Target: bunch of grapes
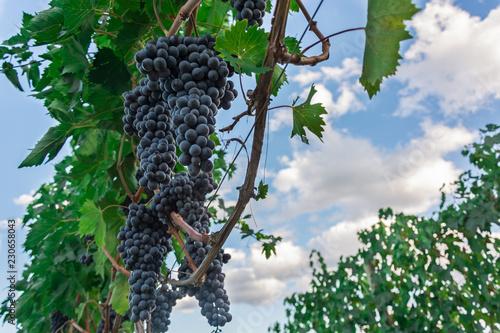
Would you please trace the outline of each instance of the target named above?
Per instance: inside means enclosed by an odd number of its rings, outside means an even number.
[[[233,100],[238,96],[232,82],[226,79],[235,72],[214,50],[215,40],[210,34],[195,38],[174,36],[170,38],[162,37],[155,41],[148,41],[144,49],[136,53],[135,58],[137,67],[141,73],[148,76],[147,87],[145,80],[143,87],[125,95],[125,105],[124,128],[126,132],[132,135],[136,134],[143,138],[140,145],[141,171],[146,173],[146,179],[141,179],[141,186],[157,189],[161,185],[167,185],[171,177],[166,177],[164,181],[157,180],[163,178],[163,174],[156,175],[158,164],[152,165],[151,152],[143,157],[144,151],[152,145],[150,141],[143,142],[144,138],[159,138],[158,131],[165,131],[169,144],[173,144],[172,139],[175,135],[175,141],[183,153],[178,162],[187,167],[190,176],[197,176],[201,171],[212,172],[213,164],[209,159],[216,144],[208,138],[215,130],[215,118],[219,107],[229,109]],[[171,116],[173,127],[167,126],[165,130],[163,124],[158,125],[159,119],[164,114]],[[150,119],[152,104],[163,105],[164,113],[153,112],[153,117],[158,119]],[[144,107],[149,111],[148,115],[143,111]],[[147,99],[144,90],[150,95]],[[177,163],[176,159],[171,163]]]
[[[64,332],[63,330],[63,326],[68,322],[69,318],[61,313],[60,311],[54,309],[51,314],[50,319],[51,317],[51,327],[52,333],[59,333]]]
[[[94,261],[92,253],[87,255],[82,255],[79,260],[81,261],[79,262],[86,266],[90,266],[93,262]]]
[[[209,324],[216,327],[223,326],[232,319],[229,309],[230,302],[224,287],[225,275],[222,271],[223,264],[227,263],[231,257],[230,255],[221,250],[209,267],[207,271],[206,279],[202,286],[198,287],[192,286],[185,286],[181,287],[180,291],[190,296],[195,296],[201,309],[201,314],[207,318]],[[211,249],[211,245],[206,245],[198,241],[193,241],[188,237],[186,244],[186,248],[190,257],[192,258],[196,266],[199,266]],[[193,272],[189,266],[186,258],[184,258],[179,269],[180,273],[177,277],[181,280],[187,279]]]
[[[132,275],[129,280],[130,288],[129,302],[132,313],[131,317],[131,321],[136,322],[140,319],[148,319],[150,310],[154,307],[156,294],[155,293],[156,285],[161,266],[168,252],[173,250],[171,243],[171,236],[167,233],[168,226],[156,218],[150,209],[143,204],[139,205],[132,203],[129,207],[129,213],[126,226],[120,228],[118,239],[124,242],[118,246],[118,250],[125,264],[125,268],[132,271]]]
[[[176,290],[175,287],[171,289],[166,285],[162,285],[157,291],[156,306],[155,310],[151,313],[152,331],[154,333],[159,333],[166,332],[170,323],[169,319],[173,308],[176,304],[177,300],[181,299],[184,295]]]
[[[148,320],[150,316],[150,312],[155,305],[156,297],[156,284],[158,280],[158,274],[153,271],[144,271],[139,269],[132,272],[128,281],[130,285],[129,303],[129,307],[132,314],[131,317],[131,321],[135,323],[141,320]]]
[[[233,8],[237,11],[236,20],[240,21],[246,19],[248,20],[247,27],[254,26],[252,25],[258,24],[258,26],[262,26],[263,22],[263,18],[265,14],[266,4],[265,0],[231,0],[230,3]],[[222,2],[226,2],[229,0],[222,0]]]
[[[152,271],[158,274],[164,259],[167,253],[173,250],[171,243],[171,235],[167,233],[168,229],[168,225],[158,220],[154,215],[151,209],[142,204],[140,205],[133,203],[129,207],[129,213],[126,226],[121,227],[117,238],[124,242],[118,246],[118,250],[127,270],[135,270]]]
[[[162,333],[168,329],[170,313],[177,300],[187,293],[191,296],[196,295],[210,324],[214,326],[222,326],[230,319],[228,298],[223,288],[225,275],[221,271],[222,265],[230,258],[221,251],[207,273],[209,283],[199,287],[186,287],[170,290],[166,286],[156,290],[160,269],[167,253],[173,250],[166,220],[171,212],[176,212],[199,233],[208,233],[211,214],[206,212],[204,206],[207,194],[218,188],[211,173],[214,167],[211,159],[216,144],[209,137],[215,132],[216,116],[220,108],[229,109],[232,102],[238,95],[233,83],[226,78],[233,76],[234,69],[220,57],[215,48],[215,39],[210,34],[195,38],[175,36],[148,41],[144,48],[136,53],[135,57],[137,69],[146,76],[135,89],[124,94],[124,131],[129,135],[136,135],[141,138],[137,152],[140,163],[138,181],[140,186],[151,191],[157,191],[151,203],[151,208],[133,203],[129,206],[126,226],[121,228],[117,238],[123,242],[117,247],[126,269],[131,270],[129,303],[132,322],[149,319],[152,315],[153,331]],[[187,237],[186,246],[196,265],[200,265],[211,247],[199,242],[194,242]],[[190,272],[184,257],[181,267],[185,270],[178,277],[185,280]],[[172,173],[177,162],[187,167],[188,172]],[[177,148],[183,153],[177,158]]]

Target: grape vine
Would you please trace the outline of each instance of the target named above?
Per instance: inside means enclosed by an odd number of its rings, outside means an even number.
[[[0,52],[3,60],[2,73],[21,91],[17,70],[22,69],[35,97],[43,100],[50,116],[57,121],[31,151],[19,167],[35,166],[55,158],[67,141],[71,154],[56,164],[54,180],[40,187],[37,198],[28,207],[24,222],[29,231],[24,247],[32,260],[17,287],[21,293],[17,318],[22,332],[64,330],[111,333],[126,330],[165,332],[171,324],[169,315],[182,297],[194,297],[209,325],[218,330],[232,321],[224,267],[232,257],[222,247],[234,228],[262,242],[266,257],[270,256],[280,238],[253,230],[240,218],[249,200],[265,198],[266,184],[255,188],[264,139],[268,107],[286,80],[287,65],[314,65],[328,59],[330,43],[300,0],[275,1],[272,20],[265,16],[273,2],[261,0],[232,0],[224,6],[218,0],[154,1],[91,1],[63,0],[50,2],[49,8],[33,15],[25,14],[19,33],[3,43]],[[381,13],[369,7],[369,17],[390,16],[388,28],[367,23],[367,70],[363,71],[362,82],[371,96],[378,91],[382,78],[394,73],[396,65],[382,66],[377,47],[390,45],[394,51],[388,57],[397,64],[399,42],[406,37],[401,21],[410,18],[416,11],[409,0],[404,0],[403,14],[390,8]],[[211,204],[219,189],[235,170],[235,159],[251,144],[249,162],[236,204],[224,219],[219,219]],[[294,114],[293,135],[298,135],[306,142],[306,128],[321,139],[323,106],[310,103],[315,91],[313,86],[305,103],[289,106]],[[302,40],[285,35],[289,12],[300,10],[305,18],[304,31],[311,30],[318,38],[323,50],[319,56],[306,56],[307,47],[300,52]],[[219,112],[234,111],[233,104],[244,84],[228,80],[234,75],[258,76],[257,83],[245,100],[243,112],[235,116],[233,124],[219,129],[215,121]],[[233,138],[227,141],[241,144],[230,164],[217,132],[231,132],[242,118],[252,121],[251,130],[240,139]],[[175,252],[176,270],[165,267],[166,256]],[[224,224],[217,233],[211,230],[217,223]],[[33,44],[46,50],[32,53]],[[271,29],[261,28],[268,18]],[[318,120],[316,124],[295,115]],[[4,306],[1,313],[8,315]]]

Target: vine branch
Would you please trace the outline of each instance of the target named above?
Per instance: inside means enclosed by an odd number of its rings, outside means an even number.
[[[84,333],[91,333],[85,330],[76,323],[74,319],[71,319],[70,321],[71,325],[79,331],[79,332]]]
[[[312,20],[310,15],[301,0],[296,0],[297,3],[301,11],[308,22],[310,22],[309,30],[314,32],[319,39],[322,44],[322,54],[318,56],[302,57],[303,53],[299,54],[291,54],[287,52],[283,52],[278,58],[278,62],[282,63],[286,63],[288,62],[300,66],[314,66],[320,62],[325,61],[329,59],[329,51],[331,45],[327,37],[326,39],[317,26],[317,22]]]
[[[153,6],[156,18],[159,25],[161,29],[164,33],[166,35],[169,33],[163,25],[159,16],[159,15],[156,4],[156,0],[153,0]]]
[[[238,221],[247,204],[254,194],[254,185],[261,156],[265,131],[267,110],[272,87],[272,78],[276,64],[276,53],[282,43],[284,38],[290,2],[290,0],[277,1],[274,14],[273,23],[269,36],[269,42],[264,60],[263,67],[269,67],[270,70],[260,75],[250,104],[248,112],[255,108],[256,115],[251,156],[244,182],[240,190],[238,200],[229,218],[220,231],[216,233],[215,240],[211,249],[199,267],[197,271],[186,280],[181,281],[173,280],[169,281],[170,283],[178,286],[194,284],[199,285],[210,265],[217,255],[234,227]]]
[[[102,249],[104,253],[110,261],[115,269],[120,272],[130,277],[131,276],[131,272],[127,270],[123,267],[118,264],[110,254],[106,247],[104,246],[103,245]]]
[[[180,8],[179,12],[174,20],[171,27],[166,36],[170,37],[176,34],[185,20],[189,18],[190,15],[193,11],[202,1],[203,0],[189,0]]]
[[[251,109],[249,109],[232,118],[234,120],[232,124],[225,127],[219,130],[221,132],[229,132],[233,130],[236,125],[240,120],[242,118],[247,115],[249,116],[253,116],[252,115]]]
[[[121,168],[121,160],[123,148],[125,140],[125,134],[122,134],[119,151],[117,162],[117,166],[116,166],[120,179],[125,190],[128,196],[133,200],[134,196],[128,187],[125,181]]]
[[[182,248],[185,254],[188,261],[188,266],[194,271],[198,270],[192,259],[189,255],[185,247],[185,246],[184,242],[177,229],[168,218],[167,222],[170,228],[169,232],[171,232],[177,240]]]

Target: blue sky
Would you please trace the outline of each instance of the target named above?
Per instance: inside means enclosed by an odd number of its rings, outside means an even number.
[[[318,91],[314,101],[323,103],[329,112],[323,143],[310,135],[310,145],[306,146],[297,138],[289,139],[291,131],[291,111],[285,108],[270,111],[265,180],[271,186],[268,200],[252,203],[248,210],[254,214],[257,227],[285,238],[278,248],[278,256],[267,261],[260,253],[259,245],[232,235],[227,244],[234,258],[225,268],[233,318],[225,332],[265,332],[272,322],[284,319],[283,298],[293,292],[306,290],[310,275],[307,260],[311,248],[320,249],[332,268],[340,256],[354,253],[358,247],[356,232],[373,224],[379,208],[391,206],[394,210],[427,215],[438,207],[440,186],[453,181],[468,165],[459,150],[477,138],[478,130],[488,123],[499,123],[500,83],[500,6],[498,1],[456,1],[435,0],[415,2],[423,9],[410,24],[414,39],[402,43],[403,60],[396,76],[383,81],[381,92],[370,101],[357,81],[360,75],[364,41],[364,32],[352,32],[331,39],[332,53],[328,61],[312,68],[289,67],[287,85],[271,106],[290,104],[296,95],[305,97],[314,82]],[[0,77],[4,127],[0,133],[3,155],[0,171],[4,190],[0,192],[0,221],[21,217],[32,192],[52,177],[54,164],[61,158],[40,167],[16,169],[28,152],[53,123],[40,102],[16,90],[4,77]],[[326,35],[345,29],[365,25],[367,0],[344,2],[325,1],[316,19],[320,30]],[[5,39],[16,32],[23,11],[32,12],[45,9],[47,1],[0,1],[0,39]],[[210,331],[195,302],[187,301],[177,305],[169,332],[184,332],[188,320],[194,332]],[[243,180],[246,155],[238,158],[240,172],[222,186],[221,193],[229,203],[235,201],[237,188]],[[299,37],[307,23],[301,15],[295,13],[289,20],[287,33]],[[230,111],[219,112],[218,124],[222,127],[230,123],[232,117],[245,109],[241,100]],[[235,131],[221,138],[245,136],[252,123],[242,120]],[[319,0],[303,0],[308,9],[313,13]],[[308,32],[302,45],[308,45],[316,41],[314,34]],[[245,90],[253,88],[255,80],[243,80]],[[1,228],[2,252],[5,253],[5,228]],[[1,261],[0,281],[4,281],[5,263]],[[313,55],[320,51],[317,46],[307,53]],[[234,149],[232,145],[228,151],[232,157]],[[271,17],[266,16],[267,29]],[[264,178],[264,168],[258,177]]]

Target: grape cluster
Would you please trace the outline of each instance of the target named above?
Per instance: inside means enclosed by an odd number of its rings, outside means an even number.
[[[79,260],[81,261],[79,262],[86,266],[90,266],[93,262],[94,261],[93,256],[93,254],[88,254],[90,255],[82,255]]]
[[[94,235],[90,234],[86,234],[85,236],[84,234],[84,243],[86,244],[90,244],[94,242]]]
[[[155,292],[156,284],[161,266],[168,252],[173,250],[171,243],[171,236],[167,232],[169,227],[154,216],[151,209],[142,204],[138,204],[132,203],[129,207],[129,212],[126,226],[121,227],[118,235],[118,239],[124,242],[118,246],[118,250],[125,264],[125,268],[133,272],[129,281],[130,287],[129,304],[132,312],[131,321],[136,322],[140,319],[144,320],[149,317],[149,311],[154,307],[156,294]]]
[[[172,119],[170,115],[170,110],[166,102],[162,98],[162,93],[159,87],[159,83],[144,78],[140,80],[140,85],[133,90],[124,94],[124,106],[125,116],[123,117],[124,125],[124,131],[130,135],[138,135],[141,139],[138,149],[137,155],[140,159],[140,170],[142,175],[139,181],[140,185],[153,191],[159,188],[159,184],[168,184],[177,160],[176,149],[174,143],[173,128]]]
[[[151,209],[160,219],[164,219],[173,211],[181,215],[184,221],[199,231],[208,232],[208,222],[209,216],[206,214],[203,206],[206,199],[206,195],[217,188],[217,183],[214,182],[212,174],[204,172],[196,177],[191,177],[185,172],[181,172],[176,174],[169,185],[162,187],[152,200],[151,205]],[[200,223],[199,216],[203,216],[203,224]]]
[[[160,268],[167,253],[173,250],[171,243],[171,235],[167,233],[169,227],[157,219],[149,208],[142,204],[140,205],[133,203],[129,207],[129,213],[126,226],[122,226],[118,235],[118,239],[124,242],[117,248],[124,263],[127,270],[136,270],[151,271],[156,273],[160,273]]]
[[[258,26],[262,26],[263,22],[263,18],[265,14],[266,4],[265,0],[231,0],[230,3],[233,8],[237,11],[236,20],[240,21],[246,19],[248,20],[247,27],[254,26],[252,25],[258,24]],[[222,0],[222,2],[226,2],[229,0]]]
[[[104,331],[106,320],[105,316],[105,312],[104,310],[97,330],[96,333],[103,333]],[[115,322],[116,316],[116,311],[111,308],[110,309],[109,317],[110,323],[110,332],[113,327]],[[121,323],[130,320],[129,316],[129,312],[127,312],[122,318],[122,319]],[[120,329],[122,325],[120,324]]]
[[[183,153],[179,159],[180,164],[188,167],[188,173],[193,176],[199,175],[200,171],[209,172],[213,170],[213,163],[210,159],[212,152],[215,147],[215,143],[208,137],[215,132],[215,120],[214,116],[217,109],[213,103],[211,97],[207,95],[200,96],[198,88],[192,88],[189,95],[177,98],[176,105],[173,110],[173,122],[176,129],[176,140],[180,149]]]
[[[202,171],[208,172],[213,170],[213,164],[209,159],[216,144],[208,138],[215,130],[215,117],[220,107],[228,110],[238,94],[233,82],[226,79],[234,74],[234,69],[223,60],[214,49],[215,39],[210,34],[195,38],[174,36],[169,38],[163,37],[148,42],[143,50],[138,51],[135,56],[136,65],[140,72],[149,78],[146,88],[137,89],[125,95],[125,104],[124,129],[131,135],[136,134],[143,138],[150,131],[149,138],[158,137],[158,124],[143,112],[138,111],[146,105],[151,108],[153,103],[162,105],[172,116],[175,138],[176,143],[183,152],[179,160],[182,165],[187,166],[190,175],[195,176]],[[149,178],[142,180],[141,186],[157,189],[159,184],[166,185],[170,177],[163,182],[157,180],[156,174],[149,173]],[[151,97],[156,90],[151,88],[157,89],[161,94],[159,101],[152,98],[146,98],[142,91],[146,89]],[[142,166],[143,157],[138,154],[141,159],[141,171],[146,172],[145,167],[155,168],[150,162],[146,165]],[[160,131],[171,131],[170,125],[164,130],[161,124]],[[144,145],[141,140],[141,148],[149,147],[149,141]],[[156,98],[160,94],[154,94]]]
[[[221,250],[209,267],[207,271],[206,279],[203,285],[199,287],[191,286],[185,286],[181,287],[180,291],[190,296],[195,296],[201,309],[201,314],[207,318],[209,324],[216,327],[223,326],[232,319],[229,309],[230,304],[228,296],[224,288],[225,275],[222,271],[223,264],[227,263],[231,257],[230,255]],[[193,241],[188,238],[186,244],[186,248],[195,265],[199,266],[212,247],[197,241]],[[185,258],[184,258],[179,269],[180,272],[178,278],[181,280],[187,279],[193,272],[189,267]]]
[[[61,312],[54,309],[51,314],[50,319],[51,317],[51,327],[52,333],[59,333],[64,332],[62,327],[66,324],[69,319],[69,318],[61,313]]]
[[[145,138],[142,139],[138,148],[138,155],[141,159],[140,166],[140,171],[144,174],[139,180],[139,185],[150,190],[156,190],[162,185],[166,185],[170,182],[172,174],[172,170],[177,162],[176,148],[174,144],[174,140],[170,131],[166,137],[158,140],[155,137],[151,143]]]
[[[169,319],[173,308],[176,304],[177,300],[181,299],[184,295],[179,292],[175,289],[171,289],[166,285],[164,285],[157,290],[156,306],[155,310],[151,313],[152,331],[154,333],[162,333],[168,331],[168,327],[170,323]]]
[[[141,320],[149,320],[150,312],[155,305],[156,295],[156,285],[158,278],[158,274],[153,271],[134,270],[131,274],[131,276],[128,281],[130,285],[129,304],[130,310],[132,314],[131,317],[131,321],[135,323]]]

